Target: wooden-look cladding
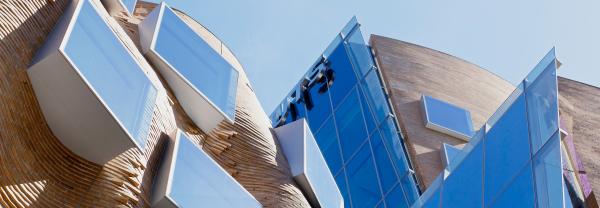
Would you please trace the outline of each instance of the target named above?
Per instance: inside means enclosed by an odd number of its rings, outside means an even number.
[[[2,0],[0,5],[0,207],[149,207],[152,181],[165,144],[169,136],[178,128],[183,129],[199,145],[206,151],[266,207],[309,207],[308,203],[291,176],[288,165],[270,129],[270,122],[259,104],[239,63],[231,63],[241,71],[238,87],[236,117],[235,124],[222,124],[212,132],[204,133],[192,123],[168,88],[138,50],[137,25],[154,5],[142,2],[138,6],[136,17],[128,17],[122,13],[113,19],[103,10],[103,16],[134,56],[159,90],[149,136],[145,151],[130,149],[103,166],[97,165],[78,157],[63,146],[46,124],[37,102],[26,72],[29,63],[63,12],[69,0]],[[234,56],[227,50],[220,50],[229,62]],[[198,24],[189,17],[185,17],[187,24]],[[95,0],[97,8],[103,8],[100,2]]]
[[[600,199],[597,194],[600,193],[600,159],[600,130],[600,88],[595,87],[588,85],[562,77],[558,77],[559,103],[561,119],[566,123],[566,127],[573,140],[579,158],[583,163],[585,173],[593,191],[596,199],[587,199],[588,207],[598,207],[597,203]]]
[[[377,62],[382,74],[402,131],[405,137],[414,168],[423,190],[442,172],[443,166],[440,156],[440,149],[443,143],[460,146],[467,142],[426,128],[423,119],[420,98],[423,93],[462,107],[470,111],[474,128],[478,129],[482,126],[514,89],[511,84],[489,72],[473,64],[447,54],[417,45],[372,34],[370,41]]]

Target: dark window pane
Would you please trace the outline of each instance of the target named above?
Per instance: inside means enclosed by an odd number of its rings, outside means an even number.
[[[333,175],[337,173],[340,170],[343,163],[341,157],[336,133],[336,129],[333,122],[333,119],[329,118],[325,123],[321,129],[315,134],[315,139],[327,163],[332,174]]]
[[[312,103],[312,109],[307,106],[308,114],[309,125],[312,130],[317,130],[323,123],[328,116],[332,114],[331,104],[329,95],[329,91],[319,92],[319,90],[324,84],[318,83],[308,89],[309,98]]]
[[[350,199],[349,195],[346,181],[345,172],[343,171],[337,176],[335,178],[337,185],[344,199],[344,207],[351,207]]]
[[[371,152],[368,145],[363,145],[355,157],[351,160],[347,166],[347,171],[349,183],[350,191],[352,198],[353,207],[374,207],[382,197],[377,180],[375,169],[371,156]]]
[[[398,178],[389,157],[388,152],[382,141],[381,135],[377,131],[371,136],[371,141],[373,148],[375,161],[379,175],[379,176],[384,194],[388,192],[398,180]]]
[[[408,205],[405,199],[404,194],[400,186],[397,186],[387,195],[385,200],[388,207],[399,208],[404,208],[408,207]]]
[[[485,170],[485,202],[490,202],[492,198],[499,194],[501,190],[522,168],[530,159],[530,150],[528,137],[526,104],[524,95],[520,95],[513,103],[487,134],[485,140],[486,161]]]
[[[483,165],[484,147],[483,142],[479,142],[462,161],[455,170],[453,170],[444,182],[444,186],[442,196],[442,205],[446,207],[482,207],[483,173]]]
[[[540,150],[534,157],[534,170],[536,185],[537,201],[538,207],[562,207],[563,200],[562,191],[562,183],[563,183],[561,158],[560,149],[560,140],[559,133],[557,132]]]
[[[334,77],[332,86],[330,87],[331,97],[332,102],[334,107],[338,105],[356,84],[357,80],[356,76],[353,70],[347,53],[344,44],[339,44],[333,52],[328,58],[330,68],[334,71]]]
[[[558,128],[558,111],[557,96],[556,73],[556,68],[554,60],[531,85],[526,87],[527,103],[527,107],[529,115],[529,125],[532,130],[531,132],[532,148],[534,153],[541,148],[541,147],[552,135]]]
[[[367,138],[367,134],[365,125],[356,90],[353,90],[351,93],[335,112],[336,123],[339,131],[339,137],[341,142],[342,150],[343,155],[345,160],[349,159],[349,158],[365,140]]]
[[[532,168],[530,163],[528,163],[519,174],[508,186],[499,196],[495,198],[491,207],[496,207],[500,208],[505,207],[534,207],[535,200],[535,196],[533,188],[533,181]],[[486,204],[490,204],[487,201]]]

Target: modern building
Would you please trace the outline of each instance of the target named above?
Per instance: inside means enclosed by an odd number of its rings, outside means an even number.
[[[552,49],[517,87],[473,64],[447,54],[420,46],[376,35],[365,41],[356,18],[352,18],[269,117],[261,107],[242,65],[229,48],[206,28],[185,13],[186,8],[173,8],[165,3],[158,4],[134,0],[7,0],[0,4],[0,207],[354,207],[598,207],[594,191],[600,191],[600,141],[600,88],[555,76],[560,65]]]

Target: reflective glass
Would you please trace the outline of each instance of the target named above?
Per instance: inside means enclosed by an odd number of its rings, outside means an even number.
[[[461,149],[459,149],[451,145],[444,143],[443,144],[441,152],[442,151],[443,151],[445,162],[447,166],[446,168],[449,170],[454,170],[454,169],[456,165],[452,163],[455,157],[461,153]]]
[[[409,168],[407,159],[402,146],[402,142],[396,130],[396,128],[392,118],[388,118],[386,122],[382,124],[381,131],[382,134],[387,147],[389,147],[390,152],[390,156],[395,166],[400,177],[401,177],[408,173]]]
[[[335,177],[336,182],[338,186],[338,188],[342,194],[342,196],[344,199],[344,207],[350,207],[351,205],[350,198],[346,181],[345,172],[342,171],[340,174]]]
[[[529,115],[529,125],[532,130],[531,132],[532,148],[534,153],[541,148],[541,147],[552,135],[558,128],[558,114],[556,70],[555,62],[551,62],[546,68],[532,84],[527,87],[526,96],[527,94],[527,104]]]
[[[395,186],[395,188],[386,196],[385,200],[388,205],[388,207],[399,208],[405,208],[409,206],[406,201],[402,190],[400,186]]]
[[[65,54],[73,63],[77,69],[120,122],[140,147],[144,147],[151,122],[154,109],[154,103],[157,91],[130,53],[126,49],[88,1],[86,0],[83,4],[64,50]]]
[[[374,65],[370,50],[370,49],[366,44],[361,33],[360,28],[356,28],[352,34],[348,37],[346,39],[349,48],[354,58],[354,66],[358,68],[356,71],[363,77]]]
[[[493,203],[486,201],[486,204],[492,204],[490,207],[495,207],[499,208],[508,207],[535,207],[535,202],[533,186],[533,179],[531,163],[528,163],[518,175],[513,179],[499,196],[496,196]]]
[[[357,83],[357,79],[355,74],[352,68],[349,57],[346,51],[344,44],[340,44],[333,52],[328,59],[330,68],[334,71],[333,79],[333,83],[330,88],[331,98],[334,108],[336,108]]]
[[[182,134],[181,135],[176,154],[175,167],[173,172],[169,197],[180,207],[211,207],[261,207],[260,203],[253,198],[244,188],[203,151],[197,147]]]
[[[331,102],[330,100],[329,91],[321,92],[318,90],[324,85],[321,83],[317,83],[308,89],[309,99],[312,104],[312,108],[306,107],[308,111],[307,116],[308,114],[309,125],[312,131],[318,129],[322,125],[326,118],[332,114]]]
[[[447,207],[482,207],[483,173],[483,165],[484,147],[483,142],[479,142],[464,159],[458,167],[450,173],[444,182],[444,186],[442,194],[442,206]]]
[[[363,145],[355,157],[351,160],[347,166],[347,170],[350,192],[352,196],[352,201],[353,207],[374,207],[378,203],[382,196],[377,181],[377,177],[370,150],[369,145]]]
[[[405,193],[407,199],[410,204],[411,202],[411,204],[419,198],[419,192],[416,186],[416,182],[414,178],[412,173],[410,173],[401,178],[401,185]]]
[[[469,111],[462,108],[431,97],[424,95],[423,98],[423,104],[425,108],[426,119],[428,123],[432,124],[467,137],[471,137],[473,133],[472,126],[471,117]]]
[[[384,145],[381,136],[379,132],[375,132],[371,138],[371,143],[373,147],[375,161],[379,175],[380,180],[383,191],[385,193],[389,192],[392,187],[398,180],[396,173],[391,162],[385,146]]]
[[[381,122],[390,114],[390,110],[387,101],[381,82],[380,83],[378,73],[375,69],[367,74],[365,78],[362,82],[362,86],[364,89],[366,95],[373,110],[377,123]]]
[[[228,62],[185,23],[169,8],[166,8],[163,14],[162,20],[156,40],[154,50],[177,71],[230,119],[234,121],[236,101],[236,95],[238,80],[238,71],[231,66]]]
[[[121,0],[121,1],[125,6],[130,13],[133,14],[136,4],[137,0]]]
[[[336,174],[341,168],[343,163],[341,157],[336,133],[336,129],[333,122],[333,119],[329,118],[325,123],[321,129],[315,134],[315,138],[324,157],[328,165],[332,175]]]
[[[359,102],[358,97],[357,91],[353,90],[347,98],[340,106],[335,113],[336,124],[338,128],[341,147],[342,147],[342,154],[345,160],[349,159],[352,154],[357,151],[358,147],[364,142],[367,137],[366,127],[364,121]]]
[[[333,175],[326,174],[330,171],[317,145],[316,141],[312,137],[309,129],[305,129],[305,135],[307,135],[305,147],[305,173],[316,196],[321,207],[341,207],[341,202],[342,200],[338,194],[338,188],[332,176]]]
[[[359,89],[360,98],[361,104],[365,117],[365,121],[367,129],[367,130],[371,135],[373,132],[377,127],[378,126],[375,120],[374,119],[372,112],[370,109],[369,105],[367,103],[367,99],[365,95],[362,90]]]
[[[524,95],[520,95],[514,102],[505,113],[488,132],[485,139],[485,157],[486,161],[485,170],[485,179],[486,183],[485,192],[485,201],[488,202],[501,191],[501,190],[522,168],[531,158],[528,136],[526,104]]]
[[[533,165],[536,184],[537,201],[538,207],[562,207],[563,201],[563,192],[562,187],[563,181],[560,148],[560,140],[559,133],[557,132],[542,148],[534,157]]]

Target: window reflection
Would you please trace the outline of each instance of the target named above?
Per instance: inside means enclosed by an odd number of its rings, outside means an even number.
[[[349,158],[367,138],[367,134],[361,109],[359,103],[357,91],[353,90],[351,93],[335,112],[336,124],[338,128],[341,146],[342,146],[342,153],[345,160],[349,159]]]
[[[374,207],[378,202],[382,196],[377,181],[377,177],[370,150],[368,145],[363,145],[357,155],[348,163],[347,170],[350,192],[352,196],[352,201],[353,207]]]

